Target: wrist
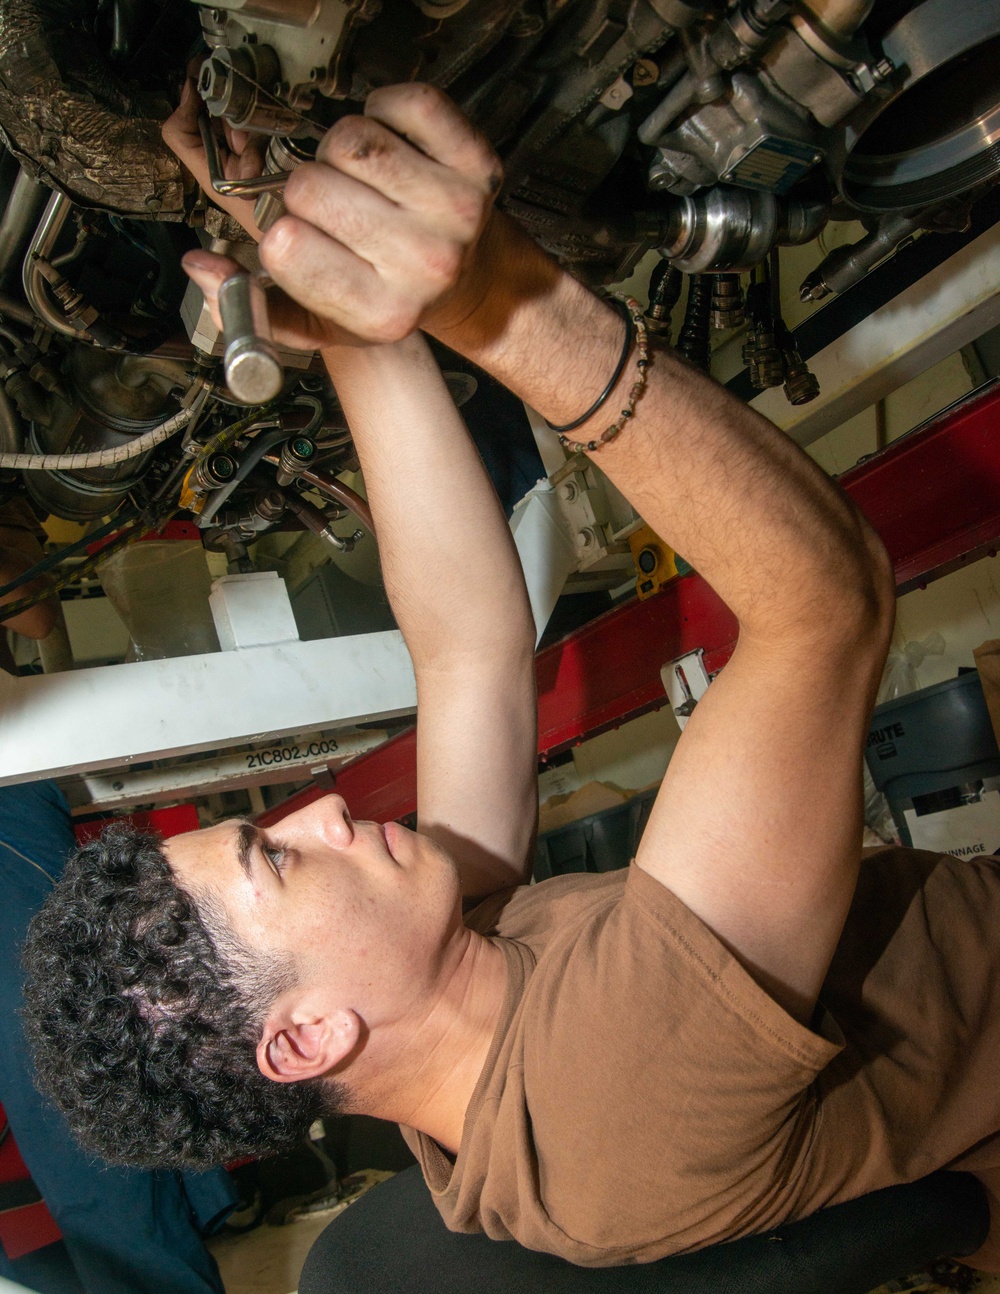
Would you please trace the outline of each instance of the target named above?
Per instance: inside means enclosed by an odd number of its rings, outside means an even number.
[[[447,300],[424,324],[427,331],[486,370],[554,424],[571,421],[589,406],[613,371],[622,346],[622,322],[619,313],[595,295],[545,253],[510,217],[495,212],[476,250],[476,259],[459,296]]]

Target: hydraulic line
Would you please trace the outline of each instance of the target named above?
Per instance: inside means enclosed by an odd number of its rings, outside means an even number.
[[[272,431],[261,431],[246,453],[232,479],[210,494],[198,516],[198,526],[204,528],[212,520],[233,491],[254,469],[269,449],[292,436],[311,436],[323,419],[323,403],[314,396],[297,396],[290,407],[303,406],[313,410],[312,416],[301,430],[291,431],[279,426]],[[198,456],[198,462],[214,453],[219,453],[227,446],[216,446],[216,436]],[[230,437],[225,445],[232,445],[234,437]],[[223,434],[228,435],[231,428]]]
[[[360,495],[328,473],[318,468],[307,468],[300,473],[300,479],[312,485],[352,512],[373,535],[376,533],[370,507]],[[270,455],[264,460],[277,466],[279,460],[276,456]]]
[[[193,416],[191,410],[183,409],[157,427],[120,446],[87,452],[58,454],[0,453],[0,470],[41,471],[79,471],[111,466],[139,457],[161,444],[186,426]]]
[[[6,293],[0,292],[0,315],[5,317],[27,328],[34,328],[38,322],[38,318],[30,308]]]
[[[48,297],[38,262],[50,256],[72,208],[72,203],[65,195],[54,191],[48,201],[24,262],[23,283],[25,294],[29,303],[36,314],[47,326],[64,335],[79,338],[80,333]]]
[[[219,510],[234,491],[273,447],[296,433],[280,427],[272,430],[259,432],[253,443],[244,454],[232,479],[209,495],[201,512],[197,517],[197,523],[200,529],[206,527],[213,521]]]
[[[359,539],[363,538],[363,532],[358,530],[348,538],[343,538],[335,534],[328,520],[321,510],[307,500],[299,497],[292,491],[281,491],[286,505],[308,530],[340,552],[351,552]]]
[[[0,385],[0,452],[19,452],[23,443],[23,429],[10,397],[2,385]]]

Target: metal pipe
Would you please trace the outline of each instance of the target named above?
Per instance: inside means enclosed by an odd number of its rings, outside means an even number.
[[[28,249],[23,266],[23,284],[26,298],[37,316],[54,331],[79,339],[81,335],[49,298],[45,285],[45,281],[38,262],[49,259],[72,208],[71,200],[59,192],[52,192]]]
[[[902,241],[911,237],[921,229],[928,216],[927,210],[913,215],[894,212],[883,217],[877,227],[856,243],[835,248],[803,281],[800,288],[800,300],[805,301],[818,301],[833,293],[841,293],[859,281],[878,263],[896,251]]]
[[[17,300],[0,291],[0,315],[29,328],[33,328],[38,323],[38,319],[32,310]]]
[[[0,384],[0,453],[20,453],[23,447],[24,437],[23,429],[12,402],[4,387]]]
[[[38,183],[22,168],[18,173],[0,223],[0,285],[6,285],[14,269],[20,266],[26,244],[37,225],[49,191],[46,187]]]
[[[661,137],[679,114],[687,109],[695,100],[698,89],[698,82],[693,73],[687,72],[673,87],[659,104],[640,125],[637,133],[640,141],[648,145],[656,145]]]

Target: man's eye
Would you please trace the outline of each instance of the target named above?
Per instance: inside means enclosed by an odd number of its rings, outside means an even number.
[[[263,852],[274,869],[280,875],[285,861],[285,848],[278,846],[266,846],[262,846]]]

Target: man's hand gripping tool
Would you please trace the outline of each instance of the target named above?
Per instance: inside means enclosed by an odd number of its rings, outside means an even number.
[[[284,382],[283,368],[274,344],[269,321],[265,291],[271,281],[264,271],[239,271],[227,278],[219,288],[218,301],[224,340],[224,368],[227,387],[236,399],[249,404],[264,404],[276,397]],[[262,194],[280,190],[287,181],[289,172],[280,171],[253,177],[229,180],[224,175],[218,144],[207,116],[199,114],[199,124],[212,188],[217,194],[253,200]]]

